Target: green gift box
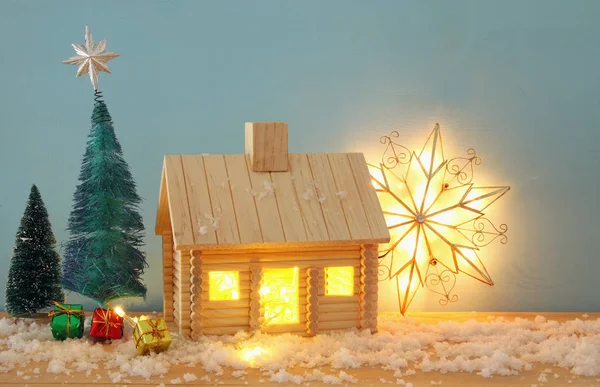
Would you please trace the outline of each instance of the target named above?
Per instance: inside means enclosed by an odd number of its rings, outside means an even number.
[[[83,334],[85,318],[82,305],[80,304],[61,304],[55,302],[54,310],[48,314],[53,317],[52,318],[50,325],[53,336],[55,340],[64,340],[68,338],[82,338]]]

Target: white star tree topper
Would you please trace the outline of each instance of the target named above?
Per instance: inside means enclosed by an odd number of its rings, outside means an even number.
[[[119,53],[109,52],[105,51],[107,41],[105,39],[98,43],[94,43],[89,27],[86,24],[85,45],[72,44],[73,47],[77,55],[62,62],[66,64],[78,65],[77,77],[79,77],[86,73],[88,73],[95,91],[98,91],[98,71],[109,73],[112,73],[106,63],[106,62],[119,56]]]

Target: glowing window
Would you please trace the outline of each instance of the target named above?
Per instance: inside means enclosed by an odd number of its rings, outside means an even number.
[[[325,279],[326,283],[325,292],[326,296],[350,296],[354,295],[354,268],[350,266],[346,267],[333,267],[325,268]]]
[[[235,271],[214,271],[209,273],[209,301],[218,300],[239,300],[239,272]]]
[[[265,325],[299,323],[299,302],[298,289],[299,275],[298,268],[290,268],[288,269],[263,269],[263,281],[259,292],[261,296],[261,303],[264,308]]]

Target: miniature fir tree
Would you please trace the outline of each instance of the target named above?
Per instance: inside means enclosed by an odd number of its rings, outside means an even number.
[[[140,248],[143,244],[144,225],[138,211],[141,200],[136,191],[136,186],[123,156],[121,147],[115,135],[111,117],[98,89],[98,72],[111,73],[106,63],[120,54],[105,51],[106,39],[96,44],[87,25],[84,45],[73,44],[76,55],[62,62],[78,66],[77,76],[88,74],[95,92],[95,103],[92,118],[92,126],[83,160],[68,227],[71,235],[66,247],[63,265],[63,285],[68,289],[93,299],[104,305],[114,299],[146,296],[146,289],[140,279],[147,264]]]
[[[63,265],[63,283],[65,288],[91,298],[104,305],[113,299],[133,297],[145,297],[146,289],[140,279],[146,266],[145,255],[139,250],[143,243],[144,226],[138,211],[141,200],[136,191],[136,186],[123,155],[121,147],[115,135],[112,120],[105,103],[100,97],[100,93],[96,92],[97,97],[92,116],[92,126],[82,164],[77,188],[74,197],[74,203],[68,226],[71,236],[67,244]]]
[[[56,243],[47,211],[37,187],[33,185],[31,189],[26,208],[16,235],[16,241],[7,279],[5,307],[10,314],[21,316],[35,313],[45,308],[52,306],[54,301],[63,302],[64,294],[60,284],[60,258],[55,249]]]

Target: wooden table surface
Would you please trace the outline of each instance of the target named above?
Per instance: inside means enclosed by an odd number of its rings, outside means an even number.
[[[565,369],[538,364],[532,370],[520,372],[518,376],[496,376],[489,378],[463,372],[457,373],[421,372],[417,370],[417,374],[401,377],[408,383],[412,383],[414,387],[438,385],[445,386],[550,386],[600,386],[600,377],[591,377],[575,376]],[[226,370],[224,375],[217,378],[212,374],[212,382],[199,380],[206,374],[200,365],[193,368],[182,365],[174,365],[163,378],[153,377],[148,381],[140,377],[127,377],[130,386],[156,386],[161,384],[170,385],[169,381],[178,378],[182,378],[183,374],[193,372],[199,379],[190,383],[181,382],[185,385],[230,385],[243,386],[247,380],[248,385],[271,386],[287,385],[267,381],[259,383],[260,379],[265,377],[256,369],[249,369],[245,380],[237,379],[230,375],[233,370]],[[106,377],[94,382],[83,373],[73,373],[69,376],[41,373],[39,378],[31,379],[25,382],[22,377],[22,372],[31,375],[34,368],[46,369],[45,364],[35,363],[23,368],[17,368],[5,374],[0,374],[0,384],[13,386],[17,385],[42,386],[61,385],[66,384],[83,386],[88,385],[99,386],[108,385],[110,380]],[[473,319],[480,321],[488,321],[490,316],[504,316],[508,321],[517,317],[531,319],[538,315],[561,322],[581,318],[584,312],[568,313],[496,313],[488,312],[472,313],[410,313],[410,317],[415,318],[426,324],[435,324],[448,321],[463,322]],[[392,372],[377,368],[364,367],[359,369],[344,370],[359,380],[356,386],[376,386],[396,383]],[[549,377],[547,383],[538,381],[538,375],[549,367],[553,373],[559,374],[559,378]],[[587,319],[600,319],[600,313],[587,313]],[[309,382],[301,385],[321,386],[326,384],[318,382]],[[94,373],[107,374],[100,369]],[[320,368],[324,372],[329,372],[328,368]],[[0,312],[0,318],[5,317],[5,313]],[[329,373],[336,373],[340,370],[333,370]],[[388,382],[381,383],[381,377]],[[6,348],[0,347],[0,351]]]

